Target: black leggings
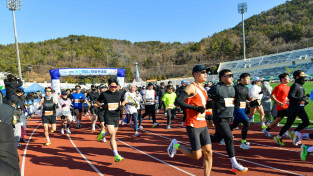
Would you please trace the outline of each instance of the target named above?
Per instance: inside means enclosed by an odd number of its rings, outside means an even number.
[[[145,105],[145,112],[142,116],[142,118],[143,120],[145,116],[150,115],[152,116],[153,123],[156,123],[155,110],[155,105]]]
[[[298,125],[298,127],[293,131],[299,131],[307,127],[308,125],[309,127],[310,122],[306,112],[305,111],[302,111],[298,112],[288,112],[288,115],[287,122],[282,128],[279,134],[281,136],[291,127],[295,120],[297,116],[302,120],[302,123]]]
[[[230,125],[230,129],[232,130],[237,127],[238,127],[241,122],[243,124],[242,133],[241,131],[242,139],[243,140],[245,140],[246,139],[248,130],[250,126],[250,122],[249,119],[247,119],[243,121],[234,121],[233,124]]]
[[[233,142],[233,136],[232,132],[230,128],[230,123],[232,122],[232,118],[214,118],[213,121],[216,128],[216,130],[214,136],[211,136],[211,141],[214,142],[219,142],[223,139],[225,140],[226,148],[229,158],[233,157],[235,156],[235,152]]]

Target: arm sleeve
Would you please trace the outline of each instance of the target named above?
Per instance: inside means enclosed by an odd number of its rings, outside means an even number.
[[[188,93],[186,91],[182,91],[184,92],[180,93],[175,101],[176,104],[181,107],[185,109],[194,109],[195,106],[187,104],[188,103],[184,102],[186,98],[187,99],[188,97]]]
[[[288,95],[288,99],[292,100],[293,101],[301,101],[303,97],[297,97],[296,94],[298,90],[298,89],[295,85],[295,84],[292,86],[291,87]]]

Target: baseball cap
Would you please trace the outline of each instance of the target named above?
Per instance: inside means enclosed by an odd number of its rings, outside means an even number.
[[[194,73],[205,70],[208,72],[210,71],[210,68],[208,68],[202,65],[197,65],[193,67],[192,73]]]
[[[187,81],[183,80],[182,79],[181,84],[186,83],[186,82]]]
[[[261,81],[263,80],[259,77],[254,77],[254,81]]]

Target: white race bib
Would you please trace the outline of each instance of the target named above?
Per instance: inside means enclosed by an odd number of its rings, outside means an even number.
[[[173,109],[175,107],[174,104],[169,104],[168,109]]]
[[[240,102],[240,109],[245,109],[246,107],[246,102]]]
[[[224,98],[226,108],[227,107],[234,107],[234,98]]]
[[[301,101],[300,104],[300,106],[304,107],[305,106],[305,102],[303,101]]]
[[[110,111],[117,110],[119,106],[119,103],[108,103],[108,110]]]
[[[53,115],[53,111],[46,111],[44,112],[45,116],[49,116]]]
[[[197,120],[200,121],[205,121],[205,113],[199,113],[197,116]]]

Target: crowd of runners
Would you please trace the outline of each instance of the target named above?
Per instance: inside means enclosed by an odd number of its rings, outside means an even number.
[[[225,145],[228,156],[232,165],[232,171],[238,173],[244,173],[249,170],[236,161],[232,131],[241,125],[241,140],[240,149],[254,149],[248,141],[249,137],[248,133],[250,125],[256,116],[260,117],[260,130],[268,137],[272,137],[271,132],[286,116],[287,120],[278,135],[272,138],[279,146],[284,146],[283,137],[290,138],[297,147],[303,139],[313,139],[313,134],[303,134],[299,132],[310,125],[309,118],[304,108],[308,103],[310,96],[305,93],[303,86],[305,82],[305,73],[301,69],[293,72],[294,83],[289,87],[290,78],[288,73],[283,73],[279,75],[280,84],[272,90],[269,80],[262,80],[258,77],[252,78],[249,73],[242,73],[235,82],[231,70],[224,69],[219,72],[219,83],[207,82],[208,69],[202,65],[195,65],[192,71],[194,82],[181,81],[181,85],[175,87],[171,81],[158,85],[150,83],[145,87],[138,87],[134,84],[122,89],[115,78],[108,79],[108,85],[92,85],[90,90],[81,89],[81,85],[76,85],[74,90],[62,90],[59,95],[49,87],[44,88],[45,93],[38,92],[30,93],[26,97],[22,88],[16,88],[21,86],[20,80],[13,78],[15,93],[6,95],[3,99],[4,103],[0,105],[1,112],[7,111],[12,117],[12,122],[7,124],[13,125],[17,147],[25,142],[25,134],[27,119],[32,117],[36,113],[41,115],[46,141],[45,146],[53,145],[53,139],[49,139],[49,133],[57,132],[71,134],[71,128],[81,129],[84,118],[90,119],[91,123],[89,127],[92,131],[96,131],[96,126],[98,122],[100,130],[95,140],[106,143],[106,134],[107,134],[114,157],[115,162],[121,162],[124,158],[118,153],[116,141],[119,126],[127,124],[133,126],[133,137],[141,137],[140,132],[143,128],[142,124],[143,120],[151,121],[151,128],[160,128],[156,114],[161,112],[167,119],[166,129],[171,131],[172,120],[181,121],[181,126],[186,128],[186,134],[189,138],[191,148],[182,145],[174,138],[166,150],[172,158],[178,150],[189,158],[196,159],[203,158],[204,175],[210,175],[212,164],[212,143],[218,143]],[[309,153],[313,152],[313,148],[302,144],[300,157],[304,162]],[[297,117],[303,121],[293,130],[289,130]],[[215,134],[209,134],[209,128],[215,128]],[[38,105],[34,107],[34,99],[39,99]],[[182,119],[176,117],[177,113],[182,113]],[[0,118],[0,122],[5,123],[4,119]]]

